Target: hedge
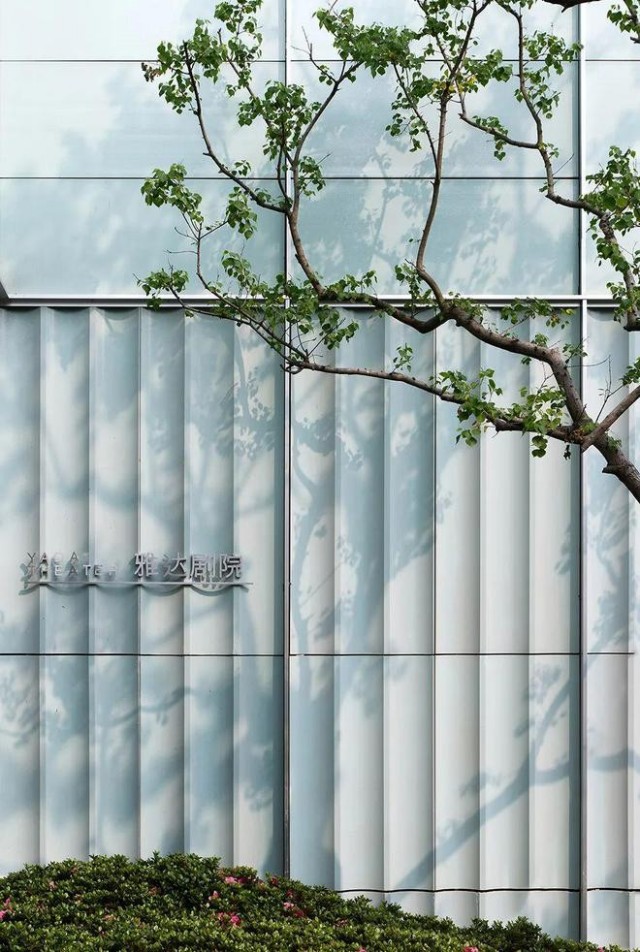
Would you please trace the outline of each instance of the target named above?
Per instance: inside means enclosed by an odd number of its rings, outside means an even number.
[[[522,918],[506,924],[476,920],[467,928],[456,927],[449,919],[409,914],[396,905],[384,903],[376,907],[363,897],[344,899],[330,889],[309,886],[277,876],[260,877],[248,867],[225,868],[216,859],[180,854],[164,857],[157,854],[150,859],[133,862],[122,856],[97,856],[86,862],[71,860],[42,866],[31,865],[0,880],[0,948],[20,952],[95,952],[99,950],[125,950],[129,952],[224,952],[391,952],[561,952],[596,951],[596,946],[548,937],[538,926]]]

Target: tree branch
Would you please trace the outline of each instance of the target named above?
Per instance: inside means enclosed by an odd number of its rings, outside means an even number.
[[[266,201],[228,166],[221,161],[214,149],[204,120],[198,80],[195,74],[194,65],[189,52],[188,44],[185,42],[182,47],[184,60],[187,70],[190,84],[194,98],[194,105],[192,109],[196,117],[202,139],[205,145],[206,154],[224,176],[237,185],[248,195],[255,204],[262,208],[281,213],[285,210],[281,205]]]
[[[611,428],[630,408],[640,397],[640,385],[627,394],[605,418],[597,425],[595,429],[585,435],[581,443],[583,453],[591,446],[596,444]]]

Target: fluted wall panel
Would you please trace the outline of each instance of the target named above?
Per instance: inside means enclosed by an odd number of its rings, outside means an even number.
[[[0,733],[5,754],[0,800],[7,820],[0,849],[2,867],[100,852],[135,855],[191,849],[278,870],[283,864],[283,488],[281,468],[284,442],[282,380],[274,358],[236,327],[133,308],[33,308],[0,314],[3,355],[0,386],[5,411],[0,422],[5,517],[0,526],[2,604],[0,678],[4,685]],[[113,561],[131,575],[135,552],[174,557],[221,553],[243,556],[243,587],[211,594],[187,588],[124,587],[104,575]],[[66,564],[75,551],[79,575],[92,584],[28,586],[24,580],[30,553],[47,554],[52,583],[54,557]],[[103,565],[101,578],[94,577],[95,564]]]
[[[577,936],[581,914],[590,934],[634,942],[636,879],[638,673],[632,651],[636,629],[632,541],[638,528],[633,507],[594,462],[585,461],[581,527],[579,465],[552,447],[543,461],[532,461],[526,440],[516,435],[487,436],[476,449],[455,442],[458,423],[448,408],[419,392],[378,381],[325,376],[294,378],[288,417],[277,363],[256,342],[232,326],[132,308],[7,309],[0,320],[3,454],[1,740],[8,775],[0,800],[11,821],[0,834],[4,865],[100,852],[199,851],[278,870],[289,853],[292,874],[352,893],[395,897],[410,909],[466,918],[532,915],[549,930]],[[30,552],[79,556],[81,566],[132,557],[134,552],[205,553],[213,549],[242,553],[248,586],[220,595],[97,586],[25,588],[20,581]],[[426,375],[445,361],[479,370],[485,356],[449,330],[415,356]],[[342,359],[383,366],[402,341],[379,320],[358,336]],[[635,359],[634,342],[595,312],[590,317],[590,333],[609,334],[615,374]],[[289,497],[291,538],[288,582],[283,574],[285,497]],[[495,368],[509,387],[523,385],[525,370],[505,364]],[[589,402],[607,386],[586,366],[583,380]],[[291,585],[290,617],[284,618],[284,583]],[[636,440],[632,418],[619,435]],[[285,446],[290,443],[291,463],[285,477]]]
[[[10,822],[0,835],[5,866],[95,852],[195,850],[278,870],[289,853],[292,874],[354,893],[395,897],[410,909],[458,917],[533,915],[549,930],[577,936],[584,905],[590,934],[634,942],[637,859],[633,844],[638,814],[636,753],[638,678],[632,647],[637,629],[632,544],[637,525],[632,505],[595,462],[585,462],[581,529],[579,466],[552,447],[543,461],[532,461],[526,440],[516,435],[488,436],[477,449],[456,442],[456,416],[420,392],[373,380],[309,376],[294,379],[288,417],[276,360],[237,328],[171,312],[90,308],[7,309],[0,320],[3,457],[1,739],[8,774],[0,799]],[[134,552],[205,553],[212,550],[242,553],[248,586],[220,595],[97,586],[24,588],[20,580],[30,552],[79,556],[80,565],[132,558]],[[478,371],[486,356],[449,330],[415,356],[425,374],[451,363]],[[383,366],[402,341],[379,320],[340,359]],[[589,333],[610,335],[616,375],[635,358],[633,340],[592,313]],[[283,614],[284,497],[290,500],[290,618]],[[504,363],[495,369],[509,388],[523,385],[530,370]],[[590,402],[607,384],[585,366],[584,385]],[[634,441],[633,418],[619,434]],[[292,460],[285,480],[286,443]]]
[[[640,887],[636,842],[639,817],[637,703],[639,669],[636,662],[638,619],[637,557],[637,505],[620,484],[602,473],[603,464],[597,456],[585,460],[584,527],[585,616],[584,629],[587,651],[584,678],[586,697],[586,760],[587,778],[586,801],[587,837],[586,856],[589,893],[589,921],[594,936],[629,945],[640,943],[640,922],[633,892]],[[638,359],[638,344],[634,335],[629,335],[604,312],[594,310],[589,313],[589,330],[595,345],[605,348],[611,356],[603,365],[585,367],[586,395],[592,406],[600,408],[607,394],[617,387],[624,370]],[[633,455],[638,449],[638,415],[635,407],[616,425],[614,434]],[[605,814],[616,821],[603,822]]]
[[[339,888],[398,898],[411,909],[456,917],[535,915],[549,930],[578,935],[581,857],[579,460],[566,460],[556,446],[543,461],[531,460],[529,440],[518,435],[487,436],[476,449],[455,441],[460,424],[451,409],[417,390],[370,379],[295,377],[292,388],[291,859],[293,874]],[[474,374],[492,358],[454,328],[447,328],[415,355],[425,375],[454,366]],[[382,321],[369,324],[340,357],[347,365],[383,367],[399,343]],[[499,385],[515,400],[532,370],[507,354],[493,363]]]

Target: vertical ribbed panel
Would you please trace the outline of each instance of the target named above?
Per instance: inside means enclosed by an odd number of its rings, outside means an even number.
[[[462,445],[456,446],[456,435],[459,427],[454,407],[439,403],[436,407],[436,431],[435,620],[434,696],[434,829],[433,866],[434,912],[465,922],[478,914],[478,900],[473,891],[479,886],[479,809],[480,779],[478,775],[480,732],[479,664],[477,656],[480,646],[481,457]],[[438,334],[436,356],[437,370],[459,369],[473,378],[480,368],[479,346],[455,327],[447,326]]]
[[[629,945],[636,941],[638,789],[636,754],[639,720],[634,542],[639,528],[634,506],[591,451],[584,460],[583,655],[579,640],[578,467],[553,446],[543,461],[531,460],[526,440],[516,435],[488,436],[476,450],[455,442],[458,422],[451,409],[410,388],[345,377],[296,377],[292,389],[290,734],[283,725],[282,596],[284,402],[278,365],[254,339],[230,325],[137,309],[40,309],[2,313],[0,391],[7,410],[0,424],[2,472],[0,678],[0,745],[7,767],[0,800],[6,819],[0,838],[6,865],[91,853],[187,849],[278,870],[283,856],[283,765],[287,744],[291,775],[291,864],[295,877],[400,900],[409,908],[458,918],[532,916],[550,931],[577,936],[581,862],[586,855],[588,936]],[[172,556],[235,551],[243,556],[247,588],[212,595],[101,587],[21,591],[20,568],[33,551],[68,558],[75,550],[81,566],[130,559],[137,550]],[[637,353],[636,340],[596,311],[588,330],[594,346],[612,353],[611,366],[585,366],[586,400],[593,413]],[[414,358],[421,373],[456,364],[475,374],[488,357],[449,327]],[[391,360],[401,338],[377,318],[341,359],[378,367]],[[501,358],[495,373],[509,394],[527,382],[530,369]],[[636,419],[630,414],[619,433],[635,452]],[[580,806],[580,749],[585,737],[586,799]],[[580,810],[586,810],[586,842],[580,843]],[[583,692],[589,721],[579,724]]]
[[[234,857],[234,824],[228,820],[234,813],[233,785],[234,748],[233,743],[234,693],[233,644],[233,600],[226,598],[201,598],[187,590],[185,594],[185,678],[189,688],[185,698],[185,776],[188,787],[186,827],[189,832],[185,848]],[[221,551],[233,551],[233,529],[234,467],[233,446],[234,356],[234,332],[232,326],[192,320],[185,327],[186,353],[185,465],[187,494],[185,500],[185,552],[206,553],[210,548],[209,539],[216,538]],[[215,753],[211,756],[202,757],[203,746]]]
[[[416,909],[431,910],[431,897],[414,895],[416,876],[422,889],[432,887],[432,854],[433,558],[433,407],[420,392],[404,387],[383,387],[378,380],[300,377],[293,382],[292,481],[292,655],[291,724],[292,815],[291,842],[292,874],[347,890],[363,890],[376,895],[395,890]],[[381,366],[392,360],[403,338],[383,321],[375,318],[340,358],[346,365]],[[434,369],[430,341],[416,356],[416,370],[427,375]],[[332,663],[320,657],[333,652]]]
[[[0,528],[1,550],[13,561],[0,571],[0,717],[3,728],[0,732],[0,747],[5,781],[0,786],[0,806],[5,817],[11,819],[0,827],[0,856],[10,859],[12,869],[38,857],[40,849],[39,813],[40,809],[39,659],[40,604],[38,597],[28,599],[20,596],[19,567],[27,562],[27,550],[33,552],[39,544],[40,496],[40,324],[38,310],[24,311],[19,323],[11,327],[6,320],[0,321],[0,348],[4,358],[0,365],[0,395],[3,411],[0,415],[0,434],[2,486],[0,497]]]
[[[413,909],[457,918],[535,916],[548,930],[578,935],[580,855],[579,766],[578,553],[577,466],[553,446],[543,462],[531,461],[528,441],[517,435],[487,436],[478,450],[455,443],[459,424],[451,408],[407,387],[341,377],[329,380],[296,378],[293,385],[291,782],[292,874],[354,892],[391,895]],[[490,358],[458,330],[448,326],[418,356],[425,377],[436,368],[458,367],[473,376]],[[344,363],[376,367],[392,357],[398,342],[378,319],[353,341]],[[532,371],[515,358],[500,355],[490,362],[508,398],[516,399]],[[335,454],[330,451],[332,427],[336,432]]]
[[[479,562],[480,550],[480,455],[455,444],[459,425],[454,406],[438,403],[435,408],[436,496],[435,529],[435,651],[476,652],[479,648],[480,586]],[[459,369],[471,377],[476,376],[480,364],[478,343],[449,324],[437,334],[437,370]]]
[[[184,592],[180,590],[169,597],[144,589],[139,589],[140,654],[140,851],[147,856],[159,841],[164,852],[184,849],[184,734],[185,694],[183,648]],[[173,557],[184,551],[185,331],[184,321],[165,313],[155,315],[142,311],[140,341],[140,415],[139,436],[140,474],[139,533],[137,551]]]
[[[628,683],[629,698],[628,747],[627,771],[628,777],[628,830],[630,846],[627,857],[629,891],[629,933],[626,941],[631,949],[640,946],[640,763],[638,755],[640,748],[640,669],[637,652],[640,646],[640,606],[637,581],[640,576],[640,520],[637,503],[630,499],[629,510],[629,563],[628,644],[630,653]],[[640,452],[640,438],[638,409],[636,404],[630,411],[628,422],[628,443],[630,459],[638,461]],[[640,342],[636,334],[630,334],[628,342],[628,364],[635,363],[640,356]]]
[[[88,853],[90,845],[89,796],[90,700],[88,661],[89,639],[89,590],[65,591],[45,588],[40,590],[40,857],[45,861]],[[76,552],[82,572],[89,553],[89,428],[90,424],[89,353],[89,311],[43,310],[41,321],[40,518],[39,550],[51,560],[55,554]]]
[[[139,776],[138,645],[138,595],[137,590],[93,588],[89,592],[91,614],[89,631],[91,652],[95,653],[90,670],[92,743],[91,748],[91,852],[100,853],[116,851],[136,856],[140,842]],[[139,370],[139,340],[140,324],[138,308],[105,312],[94,310],[90,316],[91,352],[90,356],[92,424],[90,434],[91,523],[90,528],[91,560],[110,565],[138,548]]]
[[[5,407],[0,429],[4,513],[0,525],[2,615],[0,631],[1,741],[6,767],[0,798],[6,819],[0,844],[5,867],[93,852],[137,854],[187,849],[276,870],[282,867],[283,674],[282,669],[282,387],[276,361],[246,333],[220,322],[186,321],[180,313],[151,314],[141,309],[41,309],[1,313],[0,391]],[[75,551],[80,574],[93,564],[126,566],[136,552],[152,552],[156,557],[227,552],[241,554],[247,587],[207,595],[188,590],[120,588],[116,585],[22,589],[21,571],[34,551],[68,560]]]
[[[433,402],[424,392],[399,384],[385,388],[384,481],[385,531],[384,546],[384,590],[385,594],[384,649],[387,654],[430,654],[434,648],[434,553],[436,484],[434,467],[435,447],[434,437],[435,409]],[[434,340],[423,342],[414,355],[412,370],[419,378],[426,379],[434,372]],[[400,345],[407,342],[404,328],[386,325],[386,365],[390,367]]]
[[[585,629],[587,645],[585,688],[587,695],[587,839],[586,843],[589,935],[596,941],[616,942],[626,946],[638,943],[637,908],[629,890],[639,889],[637,842],[634,836],[638,824],[637,741],[638,672],[634,653],[637,647],[637,592],[636,565],[637,505],[617,479],[601,473],[605,462],[593,450],[585,457],[585,534],[583,550],[585,581]],[[586,399],[593,413],[605,415],[622,395],[618,393],[608,405],[604,399],[620,386],[620,379],[627,366],[638,358],[638,346],[634,335],[629,334],[605,312],[590,311],[588,329],[592,352],[611,355],[607,361],[585,367]],[[635,457],[638,448],[637,413],[634,408],[617,423],[614,433]]]

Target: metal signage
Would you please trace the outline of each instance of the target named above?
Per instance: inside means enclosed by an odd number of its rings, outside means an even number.
[[[80,559],[74,550],[68,559],[57,553],[49,558],[46,552],[27,553],[27,561],[22,565],[24,587],[29,588],[43,586],[68,588],[73,586],[164,587],[187,587],[204,592],[209,592],[231,587],[247,585],[242,576],[242,559],[238,555],[223,553],[216,554],[164,555],[157,557],[151,552],[136,552],[123,569],[117,564]]]

